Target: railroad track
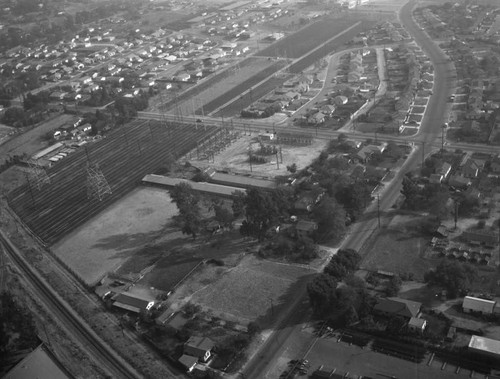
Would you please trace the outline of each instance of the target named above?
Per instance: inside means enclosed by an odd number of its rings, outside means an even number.
[[[29,282],[34,290],[37,297],[50,311],[59,324],[65,328],[69,334],[73,336],[75,340],[79,341],[92,358],[97,363],[114,378],[129,378],[134,379],[143,377],[121,357],[120,357],[101,339],[97,335],[69,306],[66,302],[59,297],[49,286],[31,267],[20,254],[18,250],[7,237],[3,231],[0,231],[0,242],[5,252],[23,274],[24,278]]]
[[[136,187],[144,175],[153,172],[164,165],[172,157],[176,158],[185,154],[196,147],[196,143],[218,131],[214,125],[201,128],[172,123],[170,127],[164,127],[164,122],[137,120],[122,129],[116,131],[100,141],[72,154],[47,171],[52,182],[38,190],[25,185],[13,190],[7,197],[11,207],[31,231],[47,244],[52,244],[64,235],[100,212]],[[87,199],[86,186],[86,165],[88,160],[98,163],[110,186],[113,193],[102,200]]]

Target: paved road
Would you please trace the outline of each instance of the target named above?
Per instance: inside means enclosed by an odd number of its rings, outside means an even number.
[[[422,159],[422,155],[429,154],[436,139],[441,136],[441,127],[447,119],[447,114],[443,112],[453,84],[450,84],[451,76],[450,66],[442,52],[415,23],[410,15],[414,5],[413,1],[403,6],[400,13],[400,19],[417,43],[424,50],[435,66],[433,95],[431,97],[416,140],[422,142],[417,147],[398,173],[390,185],[380,195],[380,204],[375,203],[367,209],[366,213],[371,213],[379,206],[381,211],[389,210],[399,195],[403,175],[418,166]],[[243,378],[265,378],[282,351],[281,346],[286,345],[289,337],[296,333],[301,333],[301,325],[298,321],[296,326],[280,328],[271,335],[258,354],[248,362],[242,373]],[[372,218],[367,220],[363,220],[353,225],[351,231],[342,244],[342,248],[352,248],[359,250],[378,225],[378,220]],[[307,313],[301,312],[296,308],[287,319],[292,322],[292,318],[306,320]],[[306,297],[306,292],[304,288],[297,295]],[[303,305],[304,302],[297,302]]]

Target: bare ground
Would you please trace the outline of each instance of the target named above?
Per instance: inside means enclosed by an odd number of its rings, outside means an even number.
[[[93,284],[100,280],[106,273],[117,269],[135,253],[140,248],[154,241],[167,226],[172,216],[178,213],[176,205],[171,202],[168,192],[164,190],[149,188],[138,188],[102,213],[85,224],[53,246],[53,252],[88,284]],[[178,237],[179,232],[170,234],[172,238]]]
[[[257,133],[252,133],[251,135],[243,135],[234,143],[229,146],[223,151],[215,156],[215,162],[204,160],[191,159],[190,161],[194,166],[201,167],[212,167],[219,169],[241,171],[251,173],[255,175],[267,176],[286,175],[287,171],[286,167],[295,163],[299,170],[304,168],[312,162],[327,145],[327,141],[321,140],[315,140],[312,145],[304,146],[297,146],[281,145],[281,152],[282,158],[277,164],[275,156],[271,156],[268,163],[260,164],[252,164],[251,170],[248,160],[248,148],[251,144],[254,151],[259,147],[256,141]]]

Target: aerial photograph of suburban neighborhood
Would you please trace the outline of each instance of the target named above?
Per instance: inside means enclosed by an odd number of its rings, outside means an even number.
[[[259,379],[385,379],[500,379],[500,0],[0,0],[0,379],[136,379],[140,378]]]

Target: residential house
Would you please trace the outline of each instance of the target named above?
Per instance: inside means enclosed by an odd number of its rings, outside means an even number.
[[[296,228],[295,226],[297,236],[299,239],[306,238],[306,237],[310,238],[314,232],[318,229],[318,225],[316,222],[312,221],[303,220],[299,220],[296,225]]]
[[[348,98],[346,96],[338,95],[340,96],[335,96],[333,99],[334,104],[338,106],[347,104],[348,102]]]
[[[308,124],[313,125],[317,125],[321,124],[325,122],[325,115],[321,112],[317,112],[307,118],[307,120]]]
[[[493,314],[496,303],[495,301],[478,298],[470,296],[465,296],[463,301],[462,308],[465,313],[480,313],[486,315]]]
[[[477,177],[480,171],[480,168],[476,161],[472,159],[467,159],[463,165],[461,165],[460,170],[463,176],[469,178],[473,178]]]
[[[413,332],[419,333],[423,333],[427,325],[427,321],[424,319],[415,317],[411,317],[410,320],[407,325],[409,330]]]
[[[188,73],[182,72],[175,75],[174,79],[178,81],[185,82],[189,81],[191,79],[191,75]]]
[[[326,115],[326,116],[330,116],[334,113],[336,108],[334,105],[326,104],[327,105],[323,105],[320,109],[320,112]]]
[[[395,297],[390,298],[384,298],[379,300],[377,304],[373,307],[374,312],[382,315],[391,317],[392,316],[400,317],[409,320],[413,317],[417,318],[420,314],[422,303]]]
[[[451,166],[450,164],[446,162],[442,162],[441,165],[436,168],[436,172],[430,176],[430,182],[436,184],[436,183],[440,183],[447,178],[449,174],[451,171]]]
[[[113,298],[113,306],[121,309],[135,313],[139,313],[150,310],[154,305],[154,301],[147,299],[140,298],[130,294],[126,293],[121,293]]]
[[[472,184],[471,180],[467,177],[462,176],[458,175],[452,175],[448,181],[448,184],[453,187],[457,189],[461,189],[465,190],[466,189]]]
[[[50,99],[53,100],[61,101],[62,100],[66,97],[67,93],[68,92],[60,91],[53,91],[49,96]]]
[[[191,336],[188,341],[184,345],[184,354],[196,357],[204,362],[208,361],[211,356],[211,351],[215,345],[213,341],[208,338],[197,336]]]

